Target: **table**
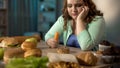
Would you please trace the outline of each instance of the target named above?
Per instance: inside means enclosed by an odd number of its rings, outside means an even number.
[[[41,41],[39,42],[37,47],[41,49],[42,51],[42,56],[46,56],[48,52],[49,53],[57,53],[55,48],[49,48],[49,46],[43,41]],[[120,63],[114,63],[110,64],[98,64],[95,66],[83,66],[83,68],[118,68],[118,67]],[[70,55],[71,54],[75,55],[81,52],[84,52],[78,48],[70,47],[69,46],[70,51]],[[60,44],[57,46],[61,47],[59,46],[64,46]]]
[[[38,44],[37,47],[38,49],[39,47],[42,51],[42,56],[46,56],[48,52],[49,53],[57,53],[55,48],[49,48],[49,47],[45,42],[41,40]],[[98,64],[95,66],[84,66],[81,68],[119,68],[120,63],[113,63],[111,64]],[[70,55],[71,54],[75,55],[81,52],[84,52],[78,48],[70,47],[69,46],[70,51]],[[0,61],[0,68],[5,68],[5,66],[3,62],[4,61]],[[58,46],[61,47],[59,46],[64,46],[59,44]]]
[[[47,53],[50,53],[48,52],[53,53],[57,53],[56,50],[56,48],[50,48],[44,41],[40,41],[42,42],[38,43],[37,48],[40,48],[42,51],[43,52],[42,55],[43,56],[47,55]],[[70,47],[69,47],[70,51],[70,54],[76,55],[78,53],[82,51],[78,48]],[[59,43],[58,47],[59,47],[64,45],[60,45]]]

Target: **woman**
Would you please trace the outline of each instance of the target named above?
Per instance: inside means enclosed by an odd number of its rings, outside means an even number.
[[[46,34],[45,36],[45,40],[50,47],[55,48],[58,43],[59,42],[53,39],[55,32],[59,32],[60,35],[63,34],[63,37],[64,45],[69,46],[80,48],[82,50],[89,50],[96,49],[97,45],[99,44],[101,40],[103,40],[105,32],[105,23],[103,18],[103,14],[99,11],[97,10],[95,4],[91,1],[93,0],[64,0],[63,15],[60,16],[56,22]]]

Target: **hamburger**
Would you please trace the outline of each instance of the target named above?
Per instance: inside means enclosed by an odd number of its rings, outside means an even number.
[[[8,37],[4,38],[1,42],[1,45],[0,46],[3,47],[13,47],[18,45],[18,41],[14,38],[12,37]]]
[[[18,44],[22,44],[25,40],[29,38],[33,38],[37,39],[38,42],[40,42],[41,38],[39,35],[36,35],[32,36],[14,36],[14,38],[20,43]]]
[[[30,56],[41,57],[42,55],[42,50],[37,48],[29,50],[27,50],[24,54],[24,56],[25,58]]]
[[[16,47],[14,48],[6,48],[5,52],[4,53],[3,59],[5,63],[8,63],[10,59],[15,58],[23,58],[24,56],[24,52],[20,47]]]
[[[21,44],[21,48],[25,51],[29,50],[34,49],[37,47],[36,43],[27,41],[26,41]]]

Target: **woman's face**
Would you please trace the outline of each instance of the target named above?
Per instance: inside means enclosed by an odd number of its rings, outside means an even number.
[[[82,11],[83,3],[81,0],[67,0],[67,10],[69,15],[75,20],[80,12]]]

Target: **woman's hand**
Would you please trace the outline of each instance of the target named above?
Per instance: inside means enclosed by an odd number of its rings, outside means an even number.
[[[86,27],[85,19],[89,11],[89,8],[86,6],[85,5],[82,9],[82,10],[79,14],[76,20],[76,27],[75,34],[77,35],[85,29]]]
[[[47,44],[52,48],[56,48],[58,44],[58,40],[57,42],[54,38],[51,38],[47,40]]]
[[[85,19],[89,11],[89,8],[87,6],[84,6],[83,5],[82,10],[79,14],[76,21],[79,22],[84,22]]]

